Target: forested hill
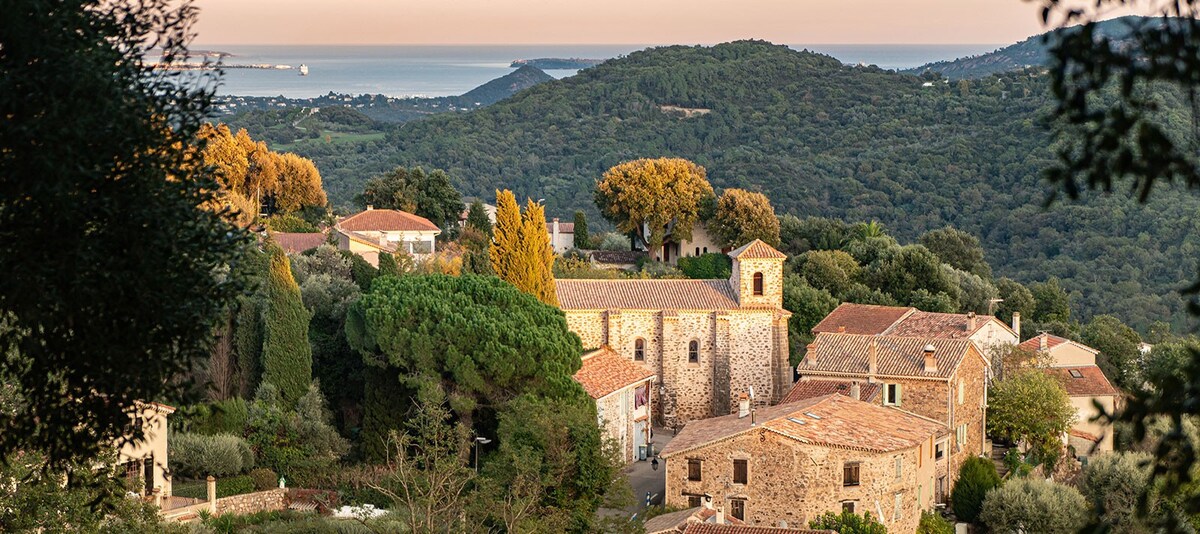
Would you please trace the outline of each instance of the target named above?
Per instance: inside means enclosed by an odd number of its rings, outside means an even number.
[[[705,165],[714,187],[746,187],[767,193],[780,214],[835,216],[851,221],[878,220],[906,242],[929,230],[951,224],[980,236],[998,275],[1029,282],[1059,276],[1072,294],[1076,318],[1114,312],[1136,328],[1165,317],[1183,321],[1183,302],[1173,291],[1195,275],[1195,255],[1200,248],[1199,202],[1190,195],[1162,190],[1148,207],[1137,206],[1120,195],[1042,210],[1048,190],[1038,173],[1049,162],[1048,135],[1037,125],[1048,106],[1043,77],[1021,74],[959,84],[924,86],[920,78],[873,68],[846,67],[833,58],[760,42],[739,42],[709,47],[664,47],[634,53],[561,80],[543,83],[491,106],[471,113],[441,115],[409,123],[355,153],[315,154],[319,167],[361,165],[357,183],[326,184],[343,206],[374,170],[402,164],[447,169],[464,194],[492,198],[496,188],[513,188],[518,195],[546,199],[549,214],[563,217],[580,208],[599,220],[591,195],[596,180],[611,166],[636,157],[681,156]]]
[[[929,71],[937,72],[952,80],[977,78],[1032,67],[1045,66],[1049,57],[1047,51],[1054,41],[1055,35],[1060,31],[1073,31],[1069,29],[1053,31],[1031,37],[1020,42],[988,53],[946,61],[932,62],[903,72],[919,74]],[[1096,28],[1096,36],[1105,36],[1119,41],[1129,35],[1128,29],[1131,24],[1160,24],[1159,19],[1134,16],[1127,16],[1100,22]]]

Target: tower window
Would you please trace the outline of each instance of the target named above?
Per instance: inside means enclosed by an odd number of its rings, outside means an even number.
[[[689,342],[688,351],[688,363],[698,363],[699,359],[699,344],[697,340],[693,340]]]
[[[634,357],[635,361],[645,361],[645,342],[643,338],[639,338],[635,340]]]
[[[762,296],[764,292],[763,275],[760,271],[753,274],[753,294],[756,296]]]

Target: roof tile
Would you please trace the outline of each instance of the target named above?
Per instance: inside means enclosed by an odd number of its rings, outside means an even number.
[[[822,530],[781,528],[760,526],[738,525],[720,525],[713,523],[693,523],[687,526],[683,534],[837,534],[832,530]]]
[[[838,380],[811,379],[797,381],[779,404],[784,404],[835,393],[850,396],[851,388],[854,381]],[[860,400],[872,402],[880,390],[878,383],[859,382],[860,390]]]
[[[1093,365],[1089,366],[1067,367],[1058,367],[1044,368],[1043,371],[1059,379],[1070,396],[1099,396],[1118,395],[1119,393],[1107,378],[1098,366]],[[1077,378],[1072,375],[1071,371],[1076,371],[1081,376]]]
[[[271,232],[270,237],[277,244],[288,254],[297,254],[320,246],[326,242],[327,235],[321,232],[307,233]]]
[[[557,279],[556,292],[561,308],[565,310],[600,310],[615,309],[638,310],[722,310],[739,308],[732,289],[727,280],[644,279],[624,280]]]
[[[809,350],[815,350],[816,360],[815,365],[807,353],[797,368],[801,375],[813,372],[823,372],[867,376],[869,369],[869,360],[872,344],[875,344],[876,362],[876,374],[886,376],[899,376],[925,378],[948,378],[959,365],[969,352],[972,342],[966,340],[827,333],[818,333]],[[935,372],[925,373],[924,360],[924,349],[926,345],[934,345],[937,368]]]
[[[756,239],[729,253],[729,256],[736,259],[786,259],[786,255],[759,239]]]
[[[369,209],[345,218],[338,223],[338,227],[347,231],[441,231],[438,227],[426,218],[410,213],[398,210],[384,209]]]
[[[654,372],[638,365],[626,359],[607,347],[583,355],[582,367],[572,377],[582,385],[587,393],[594,399],[598,399],[623,388],[655,376]]]
[[[915,311],[915,308],[857,304],[853,303],[843,303],[812,328],[813,333],[829,332],[833,333],[842,332],[853,334],[881,334],[903,317]]]

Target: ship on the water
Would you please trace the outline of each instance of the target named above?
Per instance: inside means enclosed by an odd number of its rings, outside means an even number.
[[[298,69],[301,76],[307,76],[309,72],[309,70],[306,64],[301,64]]]

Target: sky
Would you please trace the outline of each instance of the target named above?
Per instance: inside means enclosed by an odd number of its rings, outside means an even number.
[[[1015,42],[1044,31],[1040,18],[1040,2],[1021,0],[253,0],[195,0],[201,12],[197,26],[197,44],[711,44],[749,37],[783,44],[999,44]]]

